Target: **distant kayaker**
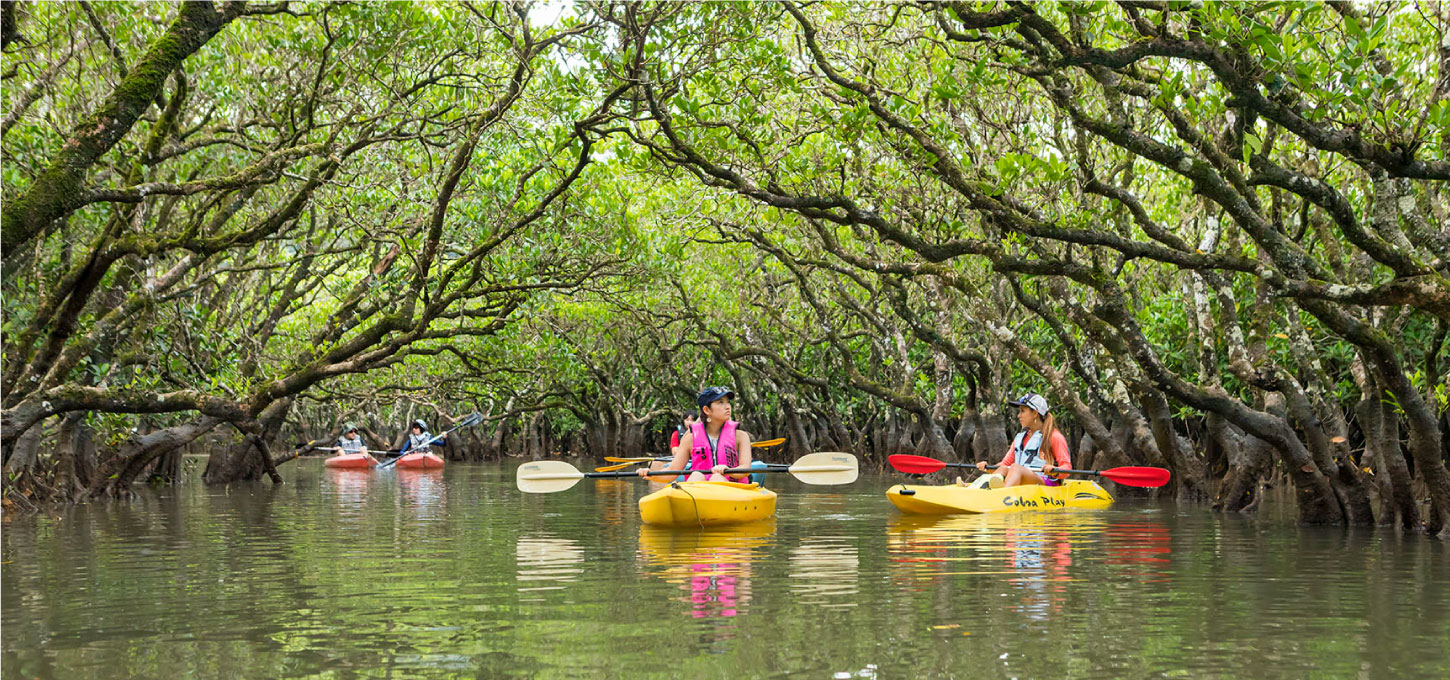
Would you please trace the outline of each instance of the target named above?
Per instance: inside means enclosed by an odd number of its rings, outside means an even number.
[[[693,426],[699,419],[698,413],[691,413],[684,416],[682,424],[678,425],[675,431],[672,433],[669,447],[672,454],[679,445],[681,439],[684,434],[688,433]]]
[[[428,431],[425,422],[420,419],[413,421],[411,428],[411,432],[406,443],[402,449],[401,454],[406,454],[412,451],[427,451],[433,436]],[[446,439],[440,438],[438,441],[433,443],[440,446],[446,445]]]
[[[694,413],[690,413],[684,416],[682,424],[678,425],[676,429],[671,435],[669,450],[671,456],[673,457],[679,447],[682,436],[688,433],[694,425],[699,419],[698,414]],[[651,462],[648,469],[653,470],[658,470],[667,469],[670,461],[656,460]],[[651,478],[651,482],[662,483],[657,478]]]
[[[751,463],[751,436],[737,427],[738,423],[730,419],[732,412],[731,399],[736,395],[725,387],[708,387],[697,395],[700,420],[692,423],[688,431],[681,436],[679,443],[672,451],[672,460],[666,469],[675,470],[691,469],[697,471],[690,474],[688,481],[699,481],[707,478],[699,470],[710,469],[709,481],[730,481],[745,482],[749,477],[728,478],[720,472],[728,468],[749,467]],[[649,468],[640,468],[639,475],[646,476]],[[665,481],[656,477],[654,481]]]
[[[351,422],[347,422],[344,427],[344,435],[337,441],[336,446],[341,454],[353,454],[366,452],[367,448],[365,443],[359,435],[359,431],[356,425]]]
[[[1054,417],[1045,398],[1036,393],[1028,393],[1006,403],[1019,407],[1018,416],[1019,422],[1024,429],[1017,434],[1006,455],[999,464],[997,472],[1004,476],[1004,486],[1039,484],[1055,487],[1060,484],[1061,475],[1054,475],[1053,470],[1059,468],[1071,468],[1070,455],[1065,437],[1056,427]],[[1049,442],[1053,462],[1048,462],[1045,455],[1039,455],[1044,441]],[[976,467],[983,472],[987,472],[987,462],[978,462]],[[958,477],[957,485],[966,486],[965,482]]]

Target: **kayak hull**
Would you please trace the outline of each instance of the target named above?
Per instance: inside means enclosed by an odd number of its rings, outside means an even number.
[[[329,468],[342,469],[369,469],[378,465],[378,461],[368,453],[356,453],[339,455],[328,458],[324,461],[324,465]]]
[[[1061,485],[1053,487],[1038,485],[992,488],[985,483],[967,487],[956,486],[894,485],[887,490],[886,497],[903,513],[919,515],[936,515],[1047,511],[1069,509],[1101,509],[1113,504],[1113,497],[1094,481],[1070,480]]]
[[[639,504],[642,521],[646,524],[665,527],[703,527],[731,525],[759,521],[773,516],[776,510],[777,494],[756,484],[700,481],[674,483],[640,499]]]
[[[442,458],[430,452],[420,452],[407,454],[403,456],[395,463],[395,467],[403,469],[438,469],[444,467],[444,462]]]

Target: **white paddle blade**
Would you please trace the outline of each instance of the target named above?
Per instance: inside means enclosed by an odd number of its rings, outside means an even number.
[[[858,460],[853,454],[839,452],[821,452],[803,456],[787,469],[791,474],[804,483],[816,485],[840,485],[855,482],[859,474]]]
[[[564,461],[535,461],[521,465],[516,472],[516,482],[518,489],[526,493],[552,493],[567,490],[584,478],[584,474]]]

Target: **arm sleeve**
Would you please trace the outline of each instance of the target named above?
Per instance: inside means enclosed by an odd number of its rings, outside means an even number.
[[[1006,454],[999,464],[999,466],[1003,468],[1009,467],[1015,462],[1015,455],[1010,445]]]
[[[1052,442],[1052,450],[1055,462],[1053,466],[1071,469],[1071,460],[1068,445],[1064,436],[1060,431],[1053,433]],[[1053,474],[1054,478],[1062,479],[1067,475],[1059,475]]]

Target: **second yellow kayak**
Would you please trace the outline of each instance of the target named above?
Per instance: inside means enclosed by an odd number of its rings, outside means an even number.
[[[710,482],[702,481],[673,483],[640,499],[639,504],[642,522],[650,525],[672,527],[702,527],[738,524],[766,519],[774,515],[778,494],[757,484],[743,484],[731,482]]]
[[[1000,477],[992,475],[980,479],[970,487],[955,486],[896,485],[887,489],[886,496],[898,509],[907,514],[937,515],[1059,510],[1064,509],[1098,509],[1108,507],[1114,500],[1108,492],[1095,482],[1082,480],[1068,480],[1060,486],[1031,485],[1011,487],[1000,487]]]

